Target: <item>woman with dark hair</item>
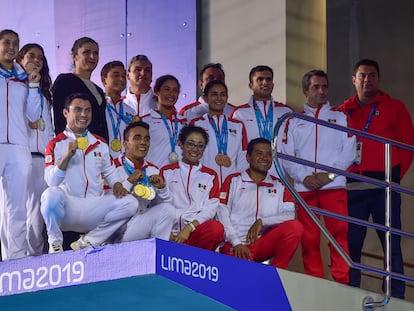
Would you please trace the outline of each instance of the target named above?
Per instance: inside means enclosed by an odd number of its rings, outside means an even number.
[[[47,61],[43,48],[38,44],[34,43],[30,43],[23,46],[16,57],[16,61],[25,69],[28,74],[37,69],[41,76],[38,92],[41,97],[41,110],[39,118],[36,122],[28,122],[29,128],[29,145],[32,157],[32,164],[29,176],[28,191],[27,204],[26,202],[27,212],[27,230],[28,254],[34,256],[42,254],[45,246],[43,235],[45,225],[40,210],[40,199],[42,192],[48,187],[44,179],[45,155],[45,150],[48,143],[54,136],[51,114],[51,94],[50,89],[52,84]]]
[[[179,131],[183,126],[185,122],[185,119],[179,117],[175,105],[178,99],[180,88],[180,84],[177,78],[172,75],[164,75],[157,78],[154,87],[154,93],[158,99],[158,109],[152,109],[149,114],[142,116],[142,121],[148,123],[150,127],[151,144],[148,152],[147,159],[158,167],[161,167],[167,164],[178,162],[179,158],[176,150]]]
[[[92,103],[92,121],[89,127],[91,132],[100,136],[108,141],[108,133],[105,115],[106,105],[104,92],[100,87],[90,80],[92,73],[97,66],[99,59],[99,47],[96,41],[88,37],[82,37],[75,41],[71,50],[71,54],[74,65],[74,69],[73,73],[68,73],[60,74],[56,79],[52,87],[53,101],[53,106],[55,133],[57,134],[63,131],[66,125],[66,121],[63,115],[64,102],[68,95],[75,93],[85,93],[91,96]]]
[[[33,65],[28,74],[15,60],[19,51],[19,36],[15,31],[8,29],[0,31],[0,169],[2,180],[2,189],[6,198],[2,207],[1,237],[2,255],[2,260],[19,258],[27,256],[28,250],[26,238],[26,222],[27,218],[26,211],[27,186],[29,179],[31,160],[28,137],[27,120],[31,122],[38,122],[40,114],[40,98],[38,90],[41,74]]]

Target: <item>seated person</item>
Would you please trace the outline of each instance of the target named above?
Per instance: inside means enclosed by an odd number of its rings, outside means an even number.
[[[216,214],[219,203],[219,183],[217,175],[214,170],[200,164],[200,160],[208,142],[208,135],[204,129],[196,126],[186,126],[181,129],[178,139],[178,144],[182,150],[182,158],[179,162],[167,165],[161,168],[160,174],[163,177],[168,188],[171,200],[176,209],[176,214],[175,221],[170,239],[176,242],[198,247],[209,250],[215,250],[223,238],[224,230],[221,223],[213,219]]]
[[[286,199],[288,194],[280,180],[268,173],[272,165],[272,157],[271,144],[266,138],[256,138],[248,143],[246,158],[250,167],[245,171],[233,174],[227,177],[222,187],[220,198],[220,207],[218,211],[218,219],[224,224],[226,244],[221,248],[220,252],[240,258],[260,262],[271,259],[271,265],[280,268],[286,269],[301,240],[303,228],[300,222],[294,219],[295,215],[294,203]]]
[[[175,218],[175,210],[172,204],[165,202],[168,197],[168,191],[163,180],[159,174],[159,170],[156,166],[145,159],[150,145],[149,124],[140,121],[129,124],[126,128],[123,135],[125,154],[122,158],[115,159],[119,174],[124,181],[123,184],[126,189],[131,189],[131,193],[137,198],[138,212],[127,222],[125,231],[122,236],[121,241],[124,242],[149,238],[157,238],[168,240]]]
[[[49,187],[43,193],[41,199],[41,212],[46,225],[49,245],[49,253],[63,252],[63,240],[62,231],[89,232],[70,245],[74,249],[100,246],[136,213],[137,207],[136,201],[123,186],[115,167],[111,162],[109,148],[103,139],[89,132],[88,128],[92,117],[91,103],[88,94],[75,93],[68,96],[65,102],[63,113],[66,119],[66,129],[50,141],[46,149],[46,158],[45,179]],[[113,195],[103,195],[102,175],[113,189]]]

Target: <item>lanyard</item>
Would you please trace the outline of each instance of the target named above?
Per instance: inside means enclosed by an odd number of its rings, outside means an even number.
[[[115,105],[112,104],[108,98],[107,99],[107,106],[106,106],[110,119],[112,127],[114,138],[117,138],[119,135],[119,129],[121,121],[123,118],[123,108],[122,101],[118,104],[120,105],[119,112],[117,112]],[[116,124],[115,121],[114,115],[115,115],[117,119]]]
[[[42,119],[42,117],[44,106],[44,98],[40,88],[38,88],[38,93],[40,97],[41,101],[41,106],[40,119]]]
[[[29,75],[25,72],[20,73],[22,74],[18,74],[16,69],[13,65],[13,69],[11,70],[9,70],[5,69],[0,63],[0,75],[7,79],[13,78],[13,77],[18,80],[21,81],[25,80],[28,76]]]
[[[217,144],[217,146],[219,154],[223,154],[225,155],[227,154],[228,136],[228,130],[227,121],[225,116],[222,117],[224,117],[221,131],[219,132],[218,128],[212,116],[210,114],[208,115],[209,121],[215,133]],[[217,120],[219,123],[219,116],[217,116]]]
[[[135,171],[135,167],[132,166],[125,158],[126,157],[122,157],[122,159],[125,171],[127,172],[128,176],[131,176]],[[149,178],[146,173],[146,169],[144,168],[139,169],[143,172],[144,176],[142,179],[142,181],[140,183],[146,186],[151,186],[151,182],[150,182]]]
[[[368,118],[365,125],[363,129],[364,132],[368,132],[368,130],[370,126],[372,119],[377,107],[378,103],[374,103],[372,107]],[[349,113],[349,115],[352,119],[352,114],[353,110],[350,110]]]
[[[256,102],[253,99],[253,107],[255,111],[255,114],[258,126],[260,138],[261,137],[265,138],[272,142],[273,117],[273,102],[272,100],[268,101],[270,102],[269,107],[267,113],[266,119],[265,119]],[[264,111],[265,109],[265,103],[264,105]]]
[[[171,122],[171,126],[173,127],[172,131],[171,129],[164,114],[163,114],[159,111],[157,111],[160,115],[165,126],[168,132],[169,136],[171,151],[174,152],[175,152],[175,147],[177,142],[178,136],[178,119],[176,115],[174,114],[173,116],[175,117],[174,122],[174,127]]]

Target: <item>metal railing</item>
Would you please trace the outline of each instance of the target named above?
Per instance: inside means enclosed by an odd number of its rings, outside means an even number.
[[[404,187],[391,181],[391,146],[405,149],[414,152],[414,147],[409,145],[375,135],[345,127],[322,120],[317,119],[300,113],[290,112],[280,117],[274,129],[273,134],[272,148],[274,163],[279,176],[294,197],[307,213],[323,234],[334,247],[349,266],[352,268],[371,272],[385,277],[385,287],[383,301],[374,301],[372,297],[366,296],[363,301],[363,308],[366,310],[377,307],[382,307],[389,303],[391,295],[391,278],[414,283],[414,278],[397,273],[391,271],[391,234],[393,234],[414,239],[414,234],[409,233],[391,227],[391,191],[414,195],[414,191]],[[288,118],[297,118],[337,130],[376,141],[385,144],[385,181],[372,178],[331,167],[285,154],[278,152],[277,148],[278,134],[280,129]],[[385,225],[378,224],[363,220],[330,212],[317,208],[310,208],[286,178],[279,162],[279,158],[307,166],[341,175],[372,184],[385,189]],[[385,232],[384,254],[385,270],[354,262],[338,243],[332,235],[322,224],[315,214],[330,217],[351,223],[383,231]]]

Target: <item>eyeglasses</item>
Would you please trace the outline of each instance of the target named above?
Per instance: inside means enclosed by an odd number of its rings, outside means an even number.
[[[187,141],[184,143],[187,147],[191,148],[195,148],[199,150],[203,150],[205,147],[205,145],[203,144],[197,144],[193,142],[189,141]]]

